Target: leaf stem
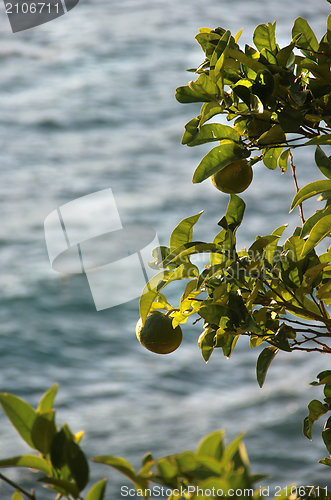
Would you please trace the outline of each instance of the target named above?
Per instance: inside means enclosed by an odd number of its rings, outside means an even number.
[[[24,495],[31,500],[36,500],[36,498],[33,489],[30,494],[29,492],[28,492],[13,481],[2,474],[0,472],[0,479],[1,479],[8,484],[14,488],[19,491]]]
[[[299,191],[299,188],[296,175],[296,168],[294,164],[292,152],[290,150],[290,163],[293,177],[296,189],[296,193],[300,192]],[[302,203],[300,203],[299,206],[300,217],[302,222],[302,226],[305,222],[305,218],[304,217]]]

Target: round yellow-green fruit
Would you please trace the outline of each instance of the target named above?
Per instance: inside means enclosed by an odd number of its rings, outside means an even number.
[[[223,169],[211,176],[211,181],[214,186],[219,190],[225,193],[232,194],[240,193],[246,190],[251,183],[253,178],[253,172],[252,168],[247,160],[243,159],[234,162],[230,164]]]
[[[158,354],[168,354],[176,350],[182,342],[182,331],[179,325],[174,329],[172,326],[172,319],[159,311],[155,311],[147,316],[144,326],[143,327],[141,317],[138,321],[136,327],[136,335],[140,343],[148,350]]]

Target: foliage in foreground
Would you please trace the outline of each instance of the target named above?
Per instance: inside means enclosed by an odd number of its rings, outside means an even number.
[[[279,242],[287,224],[271,230],[270,234],[257,236],[248,249],[239,250],[236,246],[236,233],[244,218],[245,203],[238,195],[231,194],[226,213],[217,224],[222,228],[210,242],[193,241],[193,229],[202,212],[183,219],[172,232],[169,245],[155,248],[152,266],[160,272],[146,285],[140,300],[140,313],[143,323],[151,310],[164,309],[172,319],[174,328],[194,316],[195,322],[203,321],[203,328],[197,344],[206,363],[216,349],[222,349],[225,356],[230,357],[240,336],[248,336],[250,347],[266,346],[257,358],[257,381],[262,388],[270,364],[279,351],[330,354],[331,322],[327,308],[331,303],[331,248],[325,243],[331,234],[331,159],[321,147],[331,145],[331,13],[327,20],[327,31],[319,42],[305,18],[296,18],[292,31],[292,41],[285,47],[279,47],[275,37],[276,23],[261,24],[255,29],[253,37],[255,48],[247,45],[242,49],[238,44],[241,32],[233,37],[229,30],[202,28],[196,38],[204,53],[204,61],[193,71],[198,78],[177,89],[175,98],[182,103],[202,102],[201,113],[186,124],[182,142],[190,147],[208,143],[217,143],[200,162],[193,175],[193,183],[199,183],[226,169],[246,160],[256,170],[258,164],[282,174],[290,167],[297,192],[288,210],[299,210],[299,225],[284,243]],[[299,189],[293,153],[297,148],[315,147],[315,163],[322,178]],[[325,384],[325,404],[315,400],[309,404],[309,414],[304,424],[304,434],[310,439],[312,423],[330,410],[330,370],[319,375],[319,384]],[[172,306],[161,292],[171,281],[188,280],[178,306]],[[322,205],[305,219],[302,203],[317,196]],[[209,263],[202,268],[189,259],[198,255],[210,254]],[[330,454],[330,417],[326,422],[322,437]],[[209,121],[223,114],[231,125]],[[331,466],[330,456],[320,462]]]
[[[267,476],[252,474],[242,434],[237,436],[227,447],[224,440],[224,431],[216,431],[203,438],[195,451],[187,451],[155,460],[149,452],[143,457],[141,469],[136,472],[131,464],[122,458],[110,455],[97,456],[91,459],[96,463],[110,466],[121,473],[132,482],[138,497],[149,499],[153,491],[171,500],[184,498],[194,500],[220,499],[263,498],[264,480]],[[79,444],[83,436],[83,431],[73,434],[65,423],[59,429],[56,424],[53,402],[57,392],[57,385],[53,385],[42,397],[36,409],[22,399],[12,394],[0,393],[0,402],[4,412],[21,437],[32,449],[32,453],[0,460],[0,468],[21,467],[32,470],[38,474],[37,481],[56,493],[56,500],[67,499],[104,500],[107,480],[103,479],[92,486],[84,496],[82,492],[87,486],[89,479],[89,468],[88,461]],[[276,492],[276,497],[285,500],[316,498],[331,500],[331,496],[324,488],[316,487],[291,486]],[[28,491],[1,474],[0,478],[16,489],[11,500],[37,500],[37,493]],[[122,496],[129,496],[129,487],[123,486]]]

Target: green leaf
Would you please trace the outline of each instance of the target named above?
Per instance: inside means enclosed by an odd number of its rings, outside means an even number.
[[[250,57],[240,50],[236,49],[232,49],[228,48],[227,52],[229,57],[231,57],[251,69],[255,72],[257,73],[261,71],[265,71],[269,69],[263,64],[257,60],[252,57]]]
[[[319,45],[316,37],[314,33],[305,19],[298,17],[295,21],[292,31],[292,38],[295,38],[298,34],[302,34],[301,35],[296,44],[296,46],[302,47],[307,50],[318,51]]]
[[[40,482],[51,485],[57,491],[66,495],[70,494],[71,495],[76,499],[78,499],[80,495],[79,489],[77,488],[76,484],[67,480],[54,478],[43,477],[38,480]]]
[[[101,463],[112,467],[120,472],[131,480],[131,481],[136,482],[137,478],[135,471],[131,464],[123,458],[107,455],[103,456],[97,456],[92,458],[93,461],[97,463]]]
[[[37,408],[37,412],[39,413],[43,413],[49,410],[52,410],[55,397],[57,393],[58,388],[58,384],[55,384],[47,390],[42,397]]]
[[[326,192],[327,191],[331,191],[331,180],[318,180],[320,181],[315,181],[301,188],[294,198],[291,205],[290,212],[297,206],[305,200],[320,193]]]
[[[303,428],[303,433],[308,439],[312,440],[312,427],[315,421],[316,421],[323,415],[328,412],[328,405],[326,405],[317,400],[312,400],[308,405],[309,415],[304,419]]]
[[[205,328],[204,330],[199,337],[198,341],[198,345],[201,351],[202,356],[205,362],[207,363],[214,349],[215,330],[211,328]]]
[[[201,110],[200,127],[201,126],[211,118],[216,115],[222,113],[223,113],[223,107],[216,101],[210,101],[212,102],[205,103],[202,105]]]
[[[246,206],[243,200],[238,196],[234,194],[231,194],[229,203],[227,208],[226,215],[217,223],[226,230],[229,229],[233,232],[235,232],[242,222]]]
[[[11,498],[11,500],[24,500],[24,499],[19,491],[17,491],[19,490],[15,491]]]
[[[278,237],[276,233],[271,235],[260,237],[258,236],[255,242],[251,245],[249,249],[249,253],[256,255],[260,253],[270,244],[274,242],[279,239],[279,235]]]
[[[263,155],[263,162],[266,167],[271,170],[275,170],[277,167],[277,163],[280,156],[282,152],[282,148],[273,148],[266,150]]]
[[[107,479],[105,478],[93,485],[86,495],[85,500],[104,500],[105,493],[106,489]]]
[[[313,248],[327,236],[331,234],[331,215],[326,215],[319,220],[313,227],[305,244],[302,251],[301,256],[302,257],[306,256]]]
[[[269,346],[262,351],[259,356],[257,363],[256,371],[257,375],[257,380],[260,387],[262,388],[263,384],[264,384],[267,372],[272,361],[278,352],[280,350],[274,346]]]
[[[48,411],[37,415],[34,422],[31,432],[31,438],[34,444],[35,448],[39,451],[44,455],[46,455],[50,453],[52,443],[57,431],[55,424],[55,410],[48,410]]]
[[[321,146],[317,146],[315,153],[315,161],[319,169],[322,173],[323,175],[329,179],[331,179],[331,160],[324,152],[320,147]]]
[[[326,465],[330,467],[331,467],[331,458],[325,458],[318,461],[318,462],[324,465]]]
[[[32,406],[20,398],[11,394],[5,393],[0,393],[0,402],[2,406],[3,410],[12,424],[21,436],[31,448],[36,449],[32,439],[31,434],[34,423],[36,417],[36,413]]]
[[[194,173],[193,179],[193,183],[200,183],[215,173],[221,170],[235,161],[245,158],[249,155],[248,151],[243,148],[233,141],[229,140],[222,140],[219,146],[212,149],[201,161]]]
[[[304,145],[331,145],[331,134],[326,134],[324,135],[316,136],[305,143]]]
[[[322,210],[318,210],[310,217],[306,220],[302,228],[300,236],[302,238],[309,234],[310,232],[317,222],[325,216],[331,214],[331,206],[328,206]]]
[[[261,24],[257,26],[254,32],[253,40],[256,46],[260,52],[264,48],[268,49],[272,54],[277,54],[277,48],[276,44],[275,35],[276,22],[272,23],[265,24]]]
[[[329,417],[329,418],[325,424],[324,428],[322,432],[322,437],[329,454],[331,455],[331,417]]]
[[[184,103],[203,102],[205,99],[205,97],[200,95],[200,94],[193,90],[188,86],[181,86],[176,89],[175,97],[179,103]]]
[[[225,448],[224,441],[225,433],[222,429],[211,433],[207,435],[202,439],[197,448],[196,454],[200,456],[205,456],[213,458],[218,461],[220,461],[222,457]]]
[[[290,149],[287,149],[283,151],[279,158],[278,163],[280,170],[281,168],[282,173],[285,173],[287,169],[289,155],[290,153]]]
[[[51,474],[52,470],[50,464],[45,460],[39,456],[30,454],[25,454],[27,455],[22,455],[0,460],[0,468],[11,467],[21,467],[38,470],[46,474],[47,475]]]
[[[191,147],[199,145],[206,143],[228,139],[235,142],[239,142],[241,137],[239,133],[235,129],[231,127],[226,125],[213,123],[211,124],[203,125],[199,130],[196,136],[188,142],[181,142]]]
[[[266,145],[266,146],[274,144],[283,144],[286,138],[282,128],[279,124],[275,124],[277,125],[274,125],[267,131],[261,135],[257,142],[258,142],[259,145]]]
[[[172,232],[170,239],[170,250],[171,252],[177,248],[187,243],[192,241],[193,227],[199,219],[203,211],[201,211],[197,214],[189,217],[182,220],[175,228]]]
[[[84,454],[80,448],[76,443],[72,441],[68,441],[67,446],[67,463],[73,478],[75,481],[80,491],[84,489],[88,482],[89,478],[89,469],[88,464],[86,458]]]

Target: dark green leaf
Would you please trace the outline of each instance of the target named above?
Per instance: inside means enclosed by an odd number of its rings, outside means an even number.
[[[323,415],[328,411],[328,406],[324,404],[317,400],[313,400],[309,403],[308,408],[309,412],[308,416],[304,419],[303,428],[303,432],[306,437],[311,440],[312,438],[312,427],[315,421],[316,421]]]
[[[290,212],[297,206],[305,200],[320,193],[326,192],[327,191],[331,191],[331,180],[318,180],[320,181],[315,181],[301,188],[294,198],[292,202]]]
[[[84,489],[89,479],[89,469],[88,464],[86,458],[84,454],[80,448],[76,443],[72,441],[68,441],[66,453],[67,453],[67,463],[73,478],[75,481],[80,491]]]
[[[280,125],[276,124],[271,127],[268,131],[262,134],[258,140],[258,144],[260,145],[264,145],[266,146],[276,144],[283,144],[286,138],[282,128]]]
[[[107,479],[103,479],[94,485],[93,485],[86,495],[85,500],[104,500],[104,499],[106,488]]]
[[[39,451],[44,455],[46,455],[50,453],[52,443],[57,431],[56,428],[54,419],[55,419],[55,410],[47,410],[49,411],[38,414],[35,419],[31,432],[31,437],[34,444],[35,448]]]
[[[5,393],[0,393],[0,402],[2,406],[3,410],[15,428],[31,448],[36,449],[32,439],[31,434],[34,422],[36,417],[36,413],[34,409],[26,402],[22,399],[18,397],[11,394]]]
[[[40,471],[46,474],[46,475],[51,474],[51,468],[48,462],[39,456],[30,454],[23,455],[14,457],[0,460],[0,468],[11,467],[21,467],[33,469]]]
[[[243,148],[233,141],[229,140],[222,140],[220,145],[212,149],[202,160],[195,171],[193,178],[193,183],[200,183],[215,173],[221,170],[235,161],[245,158],[249,155],[248,151]]]
[[[203,211],[202,211],[197,214],[184,219],[178,224],[172,232],[170,239],[170,252],[174,251],[176,248],[181,246],[187,243],[192,241],[193,227],[199,219]]]
[[[267,372],[272,361],[276,355],[279,350],[279,349],[273,346],[270,346],[266,348],[260,353],[257,363],[256,371],[257,373],[257,380],[260,387],[262,388],[263,384],[264,384]]]
[[[208,361],[214,349],[214,344],[215,332],[216,331],[211,328],[205,328],[205,329],[201,334],[199,337],[198,342],[199,347],[201,351],[202,356],[205,362],[209,362]]]
[[[322,432],[322,437],[329,454],[331,455],[331,418],[330,416],[326,423]]]
[[[317,146],[315,153],[315,161],[319,169],[322,173],[323,175],[329,179],[331,179],[331,160],[324,152],[320,147],[321,146]]]

